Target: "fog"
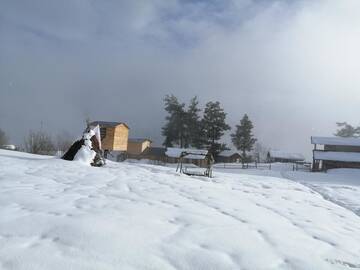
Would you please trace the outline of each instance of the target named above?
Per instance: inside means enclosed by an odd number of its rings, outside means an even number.
[[[283,1],[236,0],[222,1],[181,0],[147,1],[95,1],[91,0],[61,1],[36,0],[32,1],[5,0],[0,2],[0,128],[4,130],[15,144],[21,144],[28,130],[43,128],[55,135],[64,130],[77,137],[83,129],[85,119],[126,122],[130,127],[130,137],[150,137],[158,145],[162,143],[161,128],[164,123],[163,96],[172,93],[185,103],[196,94],[203,105],[209,101],[219,100],[227,113],[228,124],[234,126],[246,112],[254,123],[256,137],[265,145],[271,148],[304,153],[308,158],[311,154],[310,135],[332,135],[336,128],[336,121],[347,121],[353,124],[359,124],[360,104],[360,49],[360,2],[356,0],[340,1],[335,0]],[[230,142],[229,137],[225,136],[224,141]]]

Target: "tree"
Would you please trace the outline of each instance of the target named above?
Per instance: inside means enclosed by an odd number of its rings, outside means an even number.
[[[0,130],[0,146],[8,144],[8,138],[5,132],[1,129]]]
[[[360,127],[354,127],[346,122],[337,122],[338,129],[334,135],[340,137],[360,137]]]
[[[220,152],[227,149],[225,144],[220,143],[219,141],[226,131],[231,129],[229,125],[227,125],[225,121],[226,119],[226,114],[220,106],[220,102],[208,102],[205,107],[204,114],[201,125],[204,138],[204,143],[207,147],[211,154],[216,158]]]
[[[56,136],[55,144],[56,150],[63,152],[66,152],[70,147],[73,143],[73,141],[69,133],[65,131],[63,131]]]
[[[250,152],[253,148],[254,145],[257,140],[258,139],[255,139],[252,133],[253,125],[246,113],[242,119],[241,118],[240,125],[236,125],[236,130],[234,134],[231,134],[232,141],[235,147],[242,152],[242,160],[244,163],[247,159],[246,152]]]
[[[37,154],[48,154],[55,150],[55,148],[50,135],[49,135],[43,131],[39,131],[35,132],[36,131],[30,131],[28,136],[26,137],[24,142],[25,150],[30,153]]]
[[[257,142],[256,142],[253,147],[253,153],[254,159],[258,162],[266,162],[267,160],[267,154],[268,154],[270,149],[262,144],[263,143]]]
[[[198,106],[199,102],[196,96],[190,100],[190,103],[186,112],[186,124],[185,147],[192,146],[190,147],[201,148],[203,145],[203,136],[202,132],[201,121],[199,113],[201,112],[201,110]]]
[[[162,134],[165,138],[163,145],[167,147],[170,147],[174,145],[179,145],[180,147],[184,147],[186,143],[186,119],[185,104],[179,102],[177,98],[173,95],[166,95],[164,99],[165,105],[165,109],[168,114],[166,117],[166,123],[162,130]]]

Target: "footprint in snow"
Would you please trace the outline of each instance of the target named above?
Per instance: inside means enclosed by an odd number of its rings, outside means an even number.
[[[345,266],[349,268],[356,269],[360,269],[360,264],[357,264],[344,261],[336,259],[326,259],[326,261],[334,265],[340,265]]]

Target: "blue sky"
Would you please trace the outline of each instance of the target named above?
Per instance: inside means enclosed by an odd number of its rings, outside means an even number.
[[[162,99],[165,94],[173,93],[185,102],[197,94],[203,104],[211,100],[220,100],[228,114],[228,121],[233,127],[245,112],[254,120],[258,139],[269,147],[292,151],[310,153],[309,135],[331,135],[335,128],[335,121],[347,121],[358,125],[360,80],[357,75],[359,69],[360,21],[358,14],[360,7],[359,1],[312,0],[292,1],[249,0],[205,1],[168,0],[110,1],[82,0],[71,1],[37,0],[29,1],[5,0],[0,3],[0,127],[6,131],[15,143],[21,143],[28,130],[39,128],[40,122],[55,135],[64,130],[76,136],[82,129],[85,118],[128,122],[131,127],[132,136],[149,136],[157,143],[161,143],[160,129],[164,120]]]

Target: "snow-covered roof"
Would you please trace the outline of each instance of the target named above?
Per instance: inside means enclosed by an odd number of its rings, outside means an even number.
[[[352,152],[339,152],[327,151],[323,151],[315,150],[314,153],[314,159],[317,160],[339,161],[346,162],[360,162],[360,153]]]
[[[236,154],[240,155],[237,151],[231,150],[225,150],[221,152],[220,151],[219,156],[226,157],[230,157]]]
[[[167,148],[167,150],[165,154],[169,157],[177,158],[181,158],[180,157],[182,153],[187,153],[185,157],[184,155],[184,158],[192,159],[196,159],[200,160],[205,159],[206,155],[208,154],[208,150],[195,149],[177,148]]]
[[[313,144],[328,145],[347,146],[360,146],[360,138],[353,138],[335,137],[311,137],[311,143]]]
[[[270,150],[269,153],[270,153],[270,157],[273,158],[287,159],[290,160],[301,161],[305,160],[305,158],[302,154],[298,153],[292,153],[276,150]]]

